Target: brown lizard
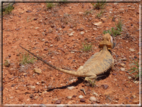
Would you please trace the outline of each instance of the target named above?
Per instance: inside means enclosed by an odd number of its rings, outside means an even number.
[[[37,58],[49,66],[55,69],[68,74],[78,77],[85,77],[85,80],[91,82],[92,82],[96,79],[97,75],[101,74],[105,72],[110,68],[113,67],[114,63],[114,60],[110,52],[108,51],[111,50],[113,47],[113,41],[111,35],[107,33],[107,34],[104,35],[102,40],[99,45],[99,48],[101,48],[101,51],[91,56],[91,58],[86,61],[84,65],[79,67],[77,71],[77,72],[72,71],[63,69],[61,68],[59,68],[51,64],[39,57],[34,54],[28,50],[21,46],[19,46],[31,54],[35,57]]]

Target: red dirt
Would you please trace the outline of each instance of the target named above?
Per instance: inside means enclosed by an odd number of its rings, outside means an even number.
[[[47,10],[45,3],[14,3],[14,9],[10,15],[5,15],[3,18],[3,62],[8,59],[10,62],[10,66],[8,67],[3,66],[3,103],[6,104],[75,104],[139,104],[139,81],[134,81],[133,79],[129,79],[130,75],[128,70],[133,66],[129,66],[134,60],[139,61],[139,3],[120,3],[116,4],[112,3],[107,3],[103,14],[101,18],[105,17],[105,19],[99,19],[95,17],[101,10],[94,10],[91,3],[71,3],[60,5],[62,6],[57,5],[52,8]],[[74,82],[70,81],[77,78],[60,72],[49,67],[42,62],[38,60],[33,63],[34,64],[19,65],[22,54],[26,52],[18,46],[20,44],[34,53],[38,55],[54,65],[66,69],[77,70],[78,67],[84,64],[86,60],[90,58],[93,54],[99,51],[98,45],[101,39],[104,31],[116,26],[115,25],[120,17],[123,22],[123,32],[120,36],[113,37],[116,43],[116,47],[112,50],[112,54],[115,60],[115,69],[105,78],[95,82],[95,87],[87,86],[84,82],[73,84],[75,88],[71,90],[63,86],[67,86]],[[88,52],[84,52],[80,51],[82,48],[82,44],[87,42],[92,44],[92,51]],[[41,69],[43,73],[39,74],[32,71],[36,67]],[[97,101],[93,102],[89,100],[91,96],[97,97]],[[87,15],[81,14],[87,11],[93,10],[92,13]],[[101,20],[102,24],[98,27],[92,24],[95,23],[100,22]],[[47,92],[48,88],[55,88],[59,86],[59,89],[54,89]],[[86,95],[80,90],[80,89],[85,89]],[[80,100],[79,95],[83,95],[85,97]],[[69,35],[73,30],[74,32],[73,36],[69,36]],[[95,91],[99,96],[92,95]],[[80,33],[82,29],[84,33],[82,36]],[[130,51],[129,48],[132,48],[136,51]],[[35,88],[29,88],[29,86],[35,86]],[[70,99],[66,98],[69,96],[73,97]],[[123,58],[126,58],[126,61],[122,61]],[[120,70],[125,67],[124,71]],[[112,21],[113,18],[116,21]],[[96,27],[96,30],[92,29]]]

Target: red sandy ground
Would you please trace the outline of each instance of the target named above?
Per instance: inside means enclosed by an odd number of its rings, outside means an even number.
[[[107,4],[103,11],[105,11],[101,17],[103,19],[96,18],[96,15],[102,10],[94,10],[91,3],[71,3],[60,5],[62,6],[57,5],[52,8],[47,10],[45,3],[14,3],[14,9],[10,15],[5,15],[3,18],[3,62],[8,59],[10,62],[10,67],[3,66],[3,104],[58,104],[56,103],[64,104],[139,104],[139,81],[134,81],[133,79],[129,79],[130,75],[128,70],[132,67],[131,64],[134,60],[137,61],[139,60],[139,3],[120,3],[116,4],[112,3],[107,3]],[[19,64],[25,51],[19,47],[19,44],[30,50],[37,55],[43,58],[47,61],[58,67],[65,68],[63,69],[77,70],[78,67],[84,64],[86,60],[90,58],[93,54],[99,51],[98,45],[101,39],[104,30],[108,30],[115,26],[115,25],[120,17],[123,22],[123,31],[121,35],[114,37],[116,43],[116,47],[112,50],[112,54],[115,60],[115,69],[105,78],[95,82],[95,86],[93,87],[86,85],[83,81],[79,83],[81,80],[72,81],[77,78],[53,69],[44,64],[41,61],[37,60],[32,64],[20,65]],[[92,43],[92,51],[86,52],[81,51],[83,42]],[[37,74],[32,70],[36,67],[41,69],[43,73]],[[71,90],[63,86],[67,86],[76,82],[78,83],[72,85],[76,88]],[[93,102],[89,100],[92,95],[98,100]],[[92,24],[98,22],[103,22],[99,27]],[[90,10],[93,12],[90,14],[84,15],[85,12]],[[48,88],[55,88],[58,87],[58,89],[54,89],[48,92]],[[80,99],[78,95],[83,95],[85,98]],[[80,89],[85,89],[86,95],[80,90]],[[73,31],[75,32],[72,36],[68,36]],[[97,92],[98,96],[93,95],[93,92]],[[136,51],[129,51],[131,47]],[[81,30],[85,33],[82,35],[80,34]],[[35,88],[29,88],[29,86],[35,86]],[[70,99],[66,98],[69,96],[73,97]],[[121,60],[126,57],[126,61]],[[124,71],[120,70],[125,67]]]

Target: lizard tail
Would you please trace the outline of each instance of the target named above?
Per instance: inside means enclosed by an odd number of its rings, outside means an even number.
[[[46,64],[51,67],[62,72],[75,76],[79,77],[83,77],[81,75],[76,72],[68,70],[67,70],[60,68],[57,67],[51,64],[44,60],[40,57],[37,56],[33,53],[26,49],[20,45],[19,45],[21,48],[25,50],[32,55]]]

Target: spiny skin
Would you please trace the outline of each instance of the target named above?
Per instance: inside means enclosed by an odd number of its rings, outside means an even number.
[[[21,46],[20,47],[22,48],[40,60],[51,67],[62,72],[78,77],[85,77],[85,80],[90,81],[94,80],[97,76],[98,75],[105,72],[106,71],[110,68],[112,67],[113,69],[114,61],[114,60],[112,56],[108,50],[112,48],[113,43],[111,35],[107,34],[106,33],[103,37],[103,42],[99,43],[101,44],[99,45],[102,50],[100,52],[96,53],[95,54],[91,56],[91,58],[86,61],[84,65],[79,67],[77,71],[77,72],[72,71],[68,70],[65,70],[57,67],[47,62],[41,58],[37,56],[28,50]]]

